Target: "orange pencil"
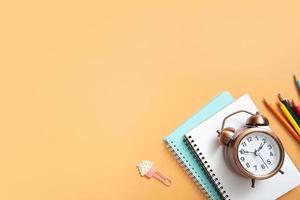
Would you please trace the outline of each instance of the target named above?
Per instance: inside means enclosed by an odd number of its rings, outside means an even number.
[[[276,110],[275,106],[272,105],[265,100],[267,99],[263,99],[263,103],[264,102],[266,106],[269,110],[288,131],[300,144],[300,138],[296,132],[291,126],[280,113]]]

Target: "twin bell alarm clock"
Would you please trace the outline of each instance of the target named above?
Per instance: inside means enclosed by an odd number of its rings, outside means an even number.
[[[255,180],[261,180],[270,178],[279,172],[282,174],[284,173],[281,169],[285,155],[283,146],[279,138],[270,130],[265,127],[269,125],[268,119],[259,112],[253,113],[243,110],[239,110],[225,117],[222,124],[221,130],[218,130],[218,137],[220,144],[224,146],[224,158],[237,173],[242,176],[251,179],[253,189],[255,186]],[[244,127],[239,130],[236,130],[232,127],[224,127],[227,119],[234,115],[238,114],[240,113],[246,113],[250,115],[246,122]]]

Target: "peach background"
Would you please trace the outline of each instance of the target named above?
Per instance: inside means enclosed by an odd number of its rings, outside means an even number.
[[[0,199],[7,200],[28,199],[32,200],[141,199],[204,199],[202,194],[167,151],[162,139],[222,90],[228,90],[236,97],[248,92],[263,112],[270,117],[272,125],[299,169],[300,165],[300,147],[266,110],[261,101],[262,97],[275,102],[277,92],[281,92],[283,96],[300,100],[292,81],[292,74],[299,72],[300,60],[300,14],[298,1],[204,1],[200,0],[178,1],[142,1],[138,0],[116,1],[4,1],[0,3],[0,67],[0,88],[1,94],[0,103]],[[169,189],[156,181],[140,177],[135,166],[142,159],[150,159],[174,181]],[[300,187],[285,195],[281,199],[296,199],[300,194]]]

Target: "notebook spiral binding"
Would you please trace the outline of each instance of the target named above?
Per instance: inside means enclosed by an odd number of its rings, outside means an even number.
[[[168,145],[166,145],[168,149],[175,158],[177,161],[182,167],[187,174],[191,177],[193,181],[200,189],[206,198],[211,199],[209,200],[213,200],[215,199],[211,197],[213,196],[207,191],[205,189],[193,174],[194,173],[190,170],[194,170],[193,169],[189,169],[187,165],[185,164],[184,157],[177,149],[176,145],[171,141],[171,143],[170,145],[167,141],[166,144]],[[179,155],[180,153],[183,158],[183,160]],[[190,146],[185,143],[188,148]],[[194,171],[195,172],[197,173],[198,172]]]
[[[203,166],[203,167],[209,175],[209,177],[212,182],[219,192],[219,193],[222,198],[222,199],[231,200],[228,194],[226,194],[226,190],[224,188],[216,175],[213,170],[208,163],[205,157],[199,149],[196,144],[192,144],[194,143],[194,141],[191,136],[185,137],[185,140],[184,140],[188,147],[193,153],[194,156],[200,165]]]
[[[208,199],[212,199],[208,193],[198,181],[195,176],[194,176],[192,171],[188,168],[184,162],[179,156],[175,149],[176,149],[176,145],[174,143],[172,147],[171,144],[167,143],[167,147],[168,149],[175,158],[180,165],[181,165],[183,169],[192,179],[195,184],[199,187],[202,192]]]

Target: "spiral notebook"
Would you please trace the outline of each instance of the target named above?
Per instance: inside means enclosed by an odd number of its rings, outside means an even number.
[[[285,173],[283,175],[279,173],[269,179],[256,181],[256,185],[255,188],[251,188],[250,179],[247,179],[238,175],[225,163],[223,151],[223,147],[218,143],[216,131],[220,129],[224,117],[238,110],[247,110],[254,113],[257,111],[256,106],[248,95],[244,95],[196,127],[185,134],[185,138],[190,147],[197,159],[206,170],[206,171],[214,182],[215,186],[222,195],[224,199],[239,200],[268,199],[275,199],[281,196],[296,187],[300,184],[300,175],[298,170],[286,152],[282,169]],[[242,114],[231,117],[229,121],[227,121],[226,126],[234,127],[237,129],[242,127],[249,115],[241,113]]]
[[[192,117],[186,121],[174,131],[164,139],[169,149],[177,160],[192,178],[199,187],[210,199],[217,200],[222,199],[222,196],[212,182],[210,178],[209,174],[207,174],[205,168],[199,164],[192,152],[188,149],[188,145],[184,141],[184,134],[205,120],[212,116],[226,106],[230,104],[233,100],[232,96],[227,92],[222,92],[196,113]]]

